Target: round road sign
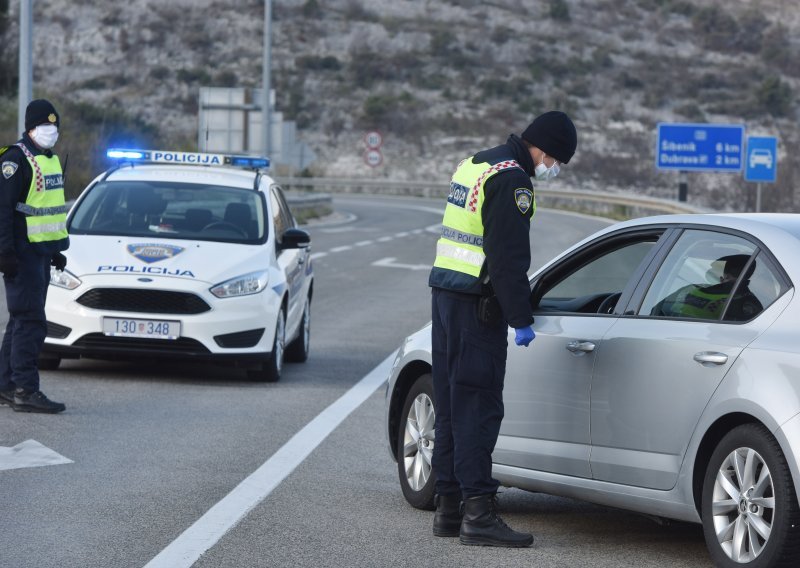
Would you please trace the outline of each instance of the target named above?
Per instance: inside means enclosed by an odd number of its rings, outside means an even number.
[[[366,133],[364,139],[366,144],[368,148],[373,149],[378,149],[382,144],[382,138],[381,134],[377,131],[371,131]]]
[[[365,162],[370,166],[375,167],[381,165],[382,161],[382,156],[381,152],[377,149],[372,148],[366,151],[364,155]]]

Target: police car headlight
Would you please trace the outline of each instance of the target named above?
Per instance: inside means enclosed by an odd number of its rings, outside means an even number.
[[[216,285],[209,289],[211,293],[220,298],[236,297],[258,293],[265,289],[268,283],[268,272],[264,270],[243,275],[229,280]]]
[[[70,290],[77,288],[81,284],[81,280],[66,270],[61,271],[51,266],[50,277],[50,284]]]

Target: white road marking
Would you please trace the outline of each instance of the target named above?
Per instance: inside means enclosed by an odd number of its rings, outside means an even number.
[[[400,238],[408,236],[410,234],[407,232],[399,232],[395,234],[395,237]]]
[[[63,456],[34,440],[30,439],[20,443],[12,447],[0,447],[0,471],[4,470],[55,465],[74,463],[73,461]]]
[[[328,252],[318,252],[310,254],[310,258],[313,260],[321,258],[327,256]]]
[[[364,241],[356,242],[354,246],[359,247],[361,247],[373,244],[373,241],[372,240],[368,240]]]
[[[412,231],[411,230],[411,234],[417,235],[423,233],[424,231],[424,229],[417,229]]]
[[[144,568],[190,568],[202,554],[215,545],[227,532],[238,524],[249,512],[266,498],[327,436],[386,381],[396,354],[394,352],[336,401],[328,407],[298,432],[271,457],[219,502],[213,506],[198,520],[149,562]]]
[[[331,249],[330,248],[330,252],[335,253],[350,250],[352,249],[352,246],[348,245],[344,245],[344,246],[335,247]]]
[[[388,257],[379,260],[372,263],[372,266],[398,268],[410,270],[430,270],[431,266],[429,265],[416,265],[397,263],[393,261],[397,260],[393,257]]]
[[[393,240],[393,237],[389,236],[385,236],[377,239],[377,242],[388,242]]]

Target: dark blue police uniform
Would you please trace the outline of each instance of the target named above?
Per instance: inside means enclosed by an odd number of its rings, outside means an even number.
[[[522,213],[516,202],[515,190],[530,187],[535,166],[528,150],[520,138],[514,135],[504,144],[474,155],[473,162],[493,164],[514,160],[521,166],[497,173],[486,182],[484,200],[481,212],[484,229],[482,249],[486,256],[484,271],[490,283],[481,278],[472,288],[455,291],[447,287],[453,276],[434,267],[429,281],[432,291],[432,370],[436,410],[436,440],[432,463],[436,476],[436,493],[440,495],[460,494],[465,498],[494,493],[500,483],[491,476],[491,459],[504,413],[502,394],[506,361],[508,324],[515,328],[530,326],[533,322],[527,273],[530,263],[529,229],[532,208]],[[480,321],[479,316],[479,301],[493,294],[497,297],[494,321]]]

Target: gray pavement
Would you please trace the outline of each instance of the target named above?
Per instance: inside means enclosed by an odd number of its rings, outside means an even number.
[[[387,257],[404,266],[431,264],[437,235],[429,229],[441,220],[442,203],[414,198],[335,197],[339,219],[311,226],[317,285],[312,310],[311,357],[306,364],[289,364],[279,384],[253,384],[237,369],[187,363],[123,363],[67,360],[59,371],[43,372],[43,391],[69,406],[64,415],[23,415],[0,407],[0,447],[34,439],[76,462],[72,464],[0,472],[0,567],[142,567],[391,352],[405,336],[429,321],[428,271],[371,264]],[[383,435],[383,388],[379,389],[360,406],[290,475],[195,564],[202,567],[331,566],[695,566],[710,566],[699,525],[677,523],[664,527],[638,515],[565,499],[508,489],[500,499],[511,526],[534,531],[538,541],[531,550],[503,550],[460,546],[454,539],[436,539],[430,535],[431,514],[410,508],[403,499]],[[540,210],[533,225],[534,266],[607,223],[600,220]]]

